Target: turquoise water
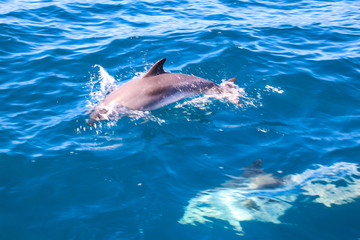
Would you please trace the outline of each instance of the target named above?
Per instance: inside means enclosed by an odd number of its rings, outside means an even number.
[[[0,239],[356,239],[360,238],[360,175],[358,166],[360,153],[360,2],[348,0],[336,1],[307,0],[271,1],[262,0],[246,1],[218,0],[198,1],[22,1],[1,0],[0,5],[0,173]],[[183,100],[150,112],[141,112],[114,121],[104,122],[96,128],[87,126],[88,112],[104,95],[105,90],[146,73],[155,62],[166,56],[165,70],[198,76],[219,83],[236,76],[241,107],[234,106],[226,101],[201,96]],[[264,171],[285,179],[281,186],[268,189],[254,189],[257,179],[242,178],[243,169],[257,159],[262,159]]]

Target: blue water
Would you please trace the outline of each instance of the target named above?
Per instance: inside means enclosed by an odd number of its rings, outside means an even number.
[[[55,1],[0,0],[0,239],[350,239],[360,239],[360,203],[357,171],[341,175],[333,169],[335,192],[343,186],[355,186],[340,194],[346,200],[330,206],[314,201],[316,197],[303,194],[302,185],[287,190],[298,195],[296,201],[279,201],[288,207],[277,221],[241,221],[243,235],[236,231],[228,220],[230,215],[242,217],[217,198],[210,203],[221,217],[207,216],[207,222],[185,223],[181,221],[192,200],[208,194],[226,191],[230,200],[236,196],[229,194],[231,187],[218,191],[224,183],[242,174],[244,168],[257,159],[263,159],[264,170],[280,177],[303,173],[310,169],[318,169],[313,165],[330,166],[342,162],[357,165],[360,161],[360,2],[355,0],[305,0],[273,1],[261,0],[155,1]],[[236,76],[243,107],[236,107],[225,101],[202,97],[182,100],[141,116],[131,116],[104,123],[95,129],[87,126],[88,112],[98,99],[96,94],[101,92],[101,85],[112,76],[116,85],[145,73],[156,61],[166,56],[165,70],[194,75],[219,83]],[[301,184],[320,184],[320,189],[325,189],[327,178],[316,174]],[[262,207],[244,201],[235,206],[247,203],[247,210],[255,212]],[[275,198],[279,196],[270,191],[261,193]],[[327,194],[322,200],[332,200]],[[270,208],[269,219],[274,210]]]

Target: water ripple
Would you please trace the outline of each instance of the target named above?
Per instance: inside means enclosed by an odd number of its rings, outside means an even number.
[[[3,207],[0,230],[6,239],[47,239],[51,236],[56,239],[80,238],[91,239],[125,238],[148,239],[202,239],[207,238],[236,239],[231,230],[188,228],[177,223],[188,201],[203,189],[213,189],[226,179],[228,175],[236,176],[241,168],[260,158],[266,160],[266,170],[280,170],[288,173],[303,172],[314,164],[332,165],[338,162],[356,162],[360,153],[359,83],[360,67],[360,2],[349,0],[336,1],[310,0],[279,1],[261,0],[160,1],[156,0],[127,1],[41,1],[5,0],[0,3],[0,142],[0,200]],[[103,97],[108,87],[102,77],[106,76],[109,83],[117,85],[145,73],[158,59],[168,58],[165,68],[171,72],[180,72],[206,78],[219,84],[224,80],[236,77],[243,108],[237,108],[217,99],[202,97],[184,100],[155,111],[137,114],[90,129],[86,124],[88,108]],[[250,222],[246,227],[249,238],[280,239],[291,230],[294,239],[355,239],[360,236],[358,199],[347,206],[325,210],[312,205],[289,214],[292,225],[271,227],[263,224],[264,231],[255,231],[260,226]],[[304,216],[316,216],[310,225],[304,220]]]

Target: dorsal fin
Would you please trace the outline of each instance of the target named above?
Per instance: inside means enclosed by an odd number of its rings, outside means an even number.
[[[259,175],[265,174],[265,173],[262,168],[262,161],[263,160],[259,159],[257,160],[256,160],[249,166],[245,168],[244,167],[244,171],[243,176],[246,177],[253,177]]]
[[[143,77],[143,78],[148,77],[159,75],[165,73],[165,71],[163,69],[163,65],[166,60],[166,58],[164,58],[160,60],[154,64],[151,68]]]
[[[262,161],[263,163],[262,159],[258,159],[256,160],[249,166],[246,168],[256,168],[261,169],[262,167]]]

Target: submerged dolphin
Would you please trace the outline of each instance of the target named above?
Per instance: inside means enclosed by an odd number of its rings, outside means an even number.
[[[233,179],[224,183],[222,188],[209,189],[201,192],[194,198],[190,200],[183,217],[178,222],[182,224],[191,224],[212,222],[211,218],[228,221],[231,226],[235,229],[238,235],[243,235],[244,233],[240,223],[242,221],[248,221],[255,220],[267,222],[280,223],[278,219],[291,205],[271,197],[271,193],[276,191],[282,187],[285,182],[282,178],[274,176],[270,173],[266,173],[262,167],[262,160],[258,159],[249,166],[244,168],[243,174],[239,177],[233,177]]]
[[[183,216],[178,223],[195,225],[199,223],[213,223],[215,219],[227,221],[230,226],[234,229],[236,234],[241,235],[245,235],[240,222],[247,221],[254,221],[269,222],[277,224],[283,223],[281,217],[294,205],[300,207],[299,203],[311,201],[329,207],[333,205],[340,205],[354,202],[356,198],[360,198],[360,169],[358,164],[342,162],[335,163],[330,166],[325,166],[318,164],[311,168],[301,173],[287,175],[281,178],[265,172],[261,167],[262,161],[257,159],[253,164],[245,168],[242,175],[227,182],[221,187],[217,187],[213,189],[209,189],[199,192],[194,198],[190,199]]]
[[[153,65],[151,68],[143,77],[131,80],[122,85],[109,94],[94,110],[91,114],[88,125],[92,125],[96,122],[102,120],[109,120],[112,115],[116,115],[116,107],[124,107],[133,110],[152,110],[157,109],[166,105],[177,101],[181,99],[199,94],[213,94],[230,93],[229,89],[232,88],[231,84],[235,82],[235,78],[229,79],[226,84],[222,86],[210,81],[199,77],[177,73],[171,73],[163,71],[163,65],[166,60],[165,57]],[[239,105],[239,100],[226,97],[229,101],[235,104]]]

